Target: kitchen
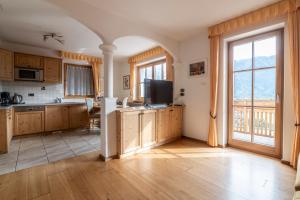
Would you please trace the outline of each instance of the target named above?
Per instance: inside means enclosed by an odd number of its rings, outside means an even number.
[[[0,153],[0,174],[6,173],[34,166],[72,157],[100,149],[100,110],[99,103],[95,102],[92,96],[88,94],[87,98],[67,96],[66,75],[63,74],[69,67],[74,66],[79,67],[78,62],[75,61],[71,64],[64,63],[63,65],[64,60],[71,61],[64,57],[48,57],[24,53],[20,53],[5,49],[0,49],[0,100],[1,104],[0,109]],[[89,119],[93,115],[90,111],[95,109],[99,109],[96,114],[97,118],[92,121]],[[92,101],[92,108],[89,108],[87,101]],[[81,64],[81,68],[86,68],[91,66]],[[94,91],[94,86],[89,89]],[[74,53],[73,56],[78,54]]]

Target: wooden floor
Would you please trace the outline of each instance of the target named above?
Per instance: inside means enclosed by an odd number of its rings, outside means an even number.
[[[105,200],[122,199],[130,200],[141,199],[205,199],[220,200],[224,199],[237,200],[251,199],[252,200],[291,199],[293,194],[293,186],[296,172],[291,168],[282,164],[278,160],[232,149],[210,148],[203,144],[191,140],[183,139],[168,145],[120,160],[115,160],[105,163],[98,160],[99,151],[73,158],[0,176],[0,199],[6,200],[13,199],[37,199],[41,200],[56,199],[60,200],[65,199],[101,199]]]

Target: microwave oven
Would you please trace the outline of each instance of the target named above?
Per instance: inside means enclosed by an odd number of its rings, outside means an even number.
[[[15,80],[20,81],[34,81],[43,82],[44,79],[43,74],[43,70],[41,69],[36,69],[22,68],[16,67],[15,70],[14,76]]]

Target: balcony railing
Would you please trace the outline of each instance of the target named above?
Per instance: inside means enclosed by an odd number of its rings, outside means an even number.
[[[262,101],[257,104],[256,105],[253,110],[253,134],[259,136],[269,137],[274,138],[275,136],[275,107],[273,107],[274,101]],[[235,101],[235,105],[233,109],[233,131],[246,134],[250,134],[251,132],[252,116],[252,112],[250,108],[251,107],[246,107],[242,106],[248,104],[245,102],[239,102]]]

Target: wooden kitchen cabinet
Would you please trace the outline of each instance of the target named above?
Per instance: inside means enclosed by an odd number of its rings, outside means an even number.
[[[64,130],[69,128],[69,110],[68,106],[46,106],[45,109],[45,131],[51,131]]]
[[[137,149],[141,148],[140,124],[139,122],[140,120],[140,114],[139,110],[134,112],[125,112],[121,114],[119,112],[117,115],[117,120],[121,122],[117,128],[119,131],[117,132],[122,132],[118,141],[119,141],[119,147],[118,151],[123,153],[121,154],[124,154],[133,151],[137,150]]]
[[[48,83],[61,83],[62,81],[62,61],[61,59],[45,57],[44,60],[44,81]]]
[[[0,153],[4,153],[8,152],[9,145],[13,135],[13,124],[12,109],[2,109],[4,110],[0,110]]]
[[[14,65],[17,67],[31,68],[38,69],[44,69],[43,62],[43,57],[34,55],[19,53],[14,53]]]
[[[80,128],[87,127],[88,123],[88,114],[87,107],[84,103],[84,105],[73,105],[69,107],[69,128],[73,129],[76,128]]]
[[[171,129],[170,116],[170,109],[168,108],[166,109],[161,109],[157,111],[157,139],[158,143],[161,143],[166,141],[170,139],[171,138],[170,134],[171,132],[170,127]]]
[[[14,79],[13,74],[14,76],[13,58],[13,53],[10,51],[2,49],[0,49],[0,80],[12,80]]]
[[[142,145],[143,149],[144,147],[148,147],[156,143],[156,110],[146,110],[148,111],[144,111],[140,114],[141,120],[140,118],[141,124],[141,131]]]
[[[15,112],[14,120],[15,128],[15,135],[22,135],[36,133],[44,132],[44,111],[33,111],[31,112]]]

